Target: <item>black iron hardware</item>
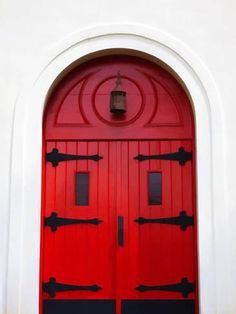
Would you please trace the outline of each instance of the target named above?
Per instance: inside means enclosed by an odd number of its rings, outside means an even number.
[[[114,114],[124,114],[126,111],[126,93],[122,88],[121,75],[119,71],[117,74],[117,76],[116,85],[110,95],[110,112],[112,112]]]
[[[82,219],[66,218],[58,217],[58,215],[56,212],[52,212],[51,215],[52,216],[46,217],[44,219],[44,224],[45,226],[49,226],[53,232],[57,230],[57,227],[65,225],[80,224],[90,224],[97,225],[103,222],[97,218],[89,219]]]
[[[59,150],[55,148],[54,147],[50,153],[46,153],[46,161],[47,161],[51,162],[53,167],[54,167],[58,166],[59,162],[63,161],[76,160],[89,160],[98,161],[101,159],[103,159],[103,157],[96,154],[97,155],[75,155],[69,154],[59,153]]]
[[[122,247],[124,244],[124,220],[123,216],[118,216],[118,245]]]
[[[154,155],[144,155],[140,154],[133,158],[139,161],[150,160],[150,159],[161,160],[167,160],[178,161],[181,166],[184,166],[186,162],[192,160],[192,152],[189,152],[185,151],[184,147],[180,147],[178,151],[178,152],[166,154]]]
[[[185,277],[186,278],[182,278],[180,283],[165,285],[154,286],[150,286],[144,285],[142,284],[135,288],[135,290],[137,290],[141,292],[151,291],[155,290],[156,291],[170,291],[177,292],[181,293],[184,298],[187,298],[190,293],[195,291],[195,284],[188,281],[189,280]]]
[[[102,289],[101,287],[95,284],[93,285],[88,286],[82,285],[73,285],[67,284],[57,283],[55,278],[51,277],[49,280],[49,282],[43,283],[43,291],[49,295],[51,298],[55,297],[57,292],[70,291],[80,290],[85,291],[91,291],[96,292]]]
[[[167,224],[176,225],[180,226],[180,229],[184,231],[185,230],[190,226],[194,225],[193,224],[193,216],[188,216],[185,211],[181,211],[179,215],[180,216],[174,217],[156,218],[148,218],[140,217],[134,221],[140,224],[153,223]]]

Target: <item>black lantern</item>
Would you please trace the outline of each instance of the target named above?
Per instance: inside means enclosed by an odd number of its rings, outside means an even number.
[[[115,114],[124,114],[126,111],[126,92],[122,90],[121,83],[121,76],[119,71],[117,75],[116,85],[110,95],[110,112],[114,113]]]

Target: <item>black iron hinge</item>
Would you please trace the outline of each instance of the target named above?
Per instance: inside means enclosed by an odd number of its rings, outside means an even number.
[[[53,167],[54,167],[58,166],[59,162],[73,160],[89,160],[98,161],[101,159],[103,159],[103,157],[96,154],[97,155],[76,155],[61,153],[59,153],[59,150],[55,148],[54,147],[50,153],[46,153],[46,161],[51,162]]]
[[[185,230],[190,226],[192,226],[194,221],[193,216],[188,216],[185,211],[181,211],[179,215],[180,216],[173,217],[155,218],[148,218],[140,217],[134,221],[140,224],[153,223],[165,224],[176,225],[180,226],[180,229],[184,231]]]
[[[57,227],[65,225],[80,224],[90,224],[97,225],[103,222],[97,218],[87,219],[80,219],[70,218],[58,217],[58,215],[56,212],[52,212],[50,216],[44,218],[44,224],[45,226],[49,226],[53,232],[57,230]]]
[[[102,289],[101,287],[96,284],[90,285],[77,285],[65,284],[56,282],[56,279],[53,277],[52,276],[49,280],[49,282],[43,283],[43,291],[49,295],[51,297],[55,297],[57,292],[70,291],[74,291],[78,290],[83,291],[89,291],[96,292]]]
[[[178,161],[181,166],[184,166],[186,162],[192,160],[192,152],[189,152],[185,151],[184,147],[180,147],[178,151],[179,152],[170,153],[166,154],[152,155],[144,155],[140,154],[133,158],[139,161],[150,160],[165,160]]]
[[[150,286],[144,285],[142,284],[134,289],[140,292],[153,291],[166,291],[177,292],[181,293],[184,298],[187,298],[190,293],[195,291],[195,284],[188,281],[188,280],[186,277],[181,279],[180,283],[164,285]]]

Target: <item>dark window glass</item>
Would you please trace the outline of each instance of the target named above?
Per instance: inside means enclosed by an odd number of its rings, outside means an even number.
[[[89,174],[87,173],[82,173],[78,172],[80,173],[76,173],[76,205],[88,205],[89,199]]]
[[[148,195],[149,205],[161,205],[162,203],[162,174],[159,172],[149,172],[148,175]]]

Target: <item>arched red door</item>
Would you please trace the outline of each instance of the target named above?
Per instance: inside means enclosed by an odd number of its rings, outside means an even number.
[[[189,314],[197,313],[197,277],[195,199],[194,168],[194,128],[190,102],[181,86],[166,70],[150,62],[137,58],[125,56],[111,56],[87,62],[75,69],[58,84],[49,100],[44,120],[44,141],[45,159],[43,175],[43,211],[41,270],[41,313],[46,314]],[[110,113],[111,93],[116,85],[118,75],[124,92],[127,110],[124,114]]]

